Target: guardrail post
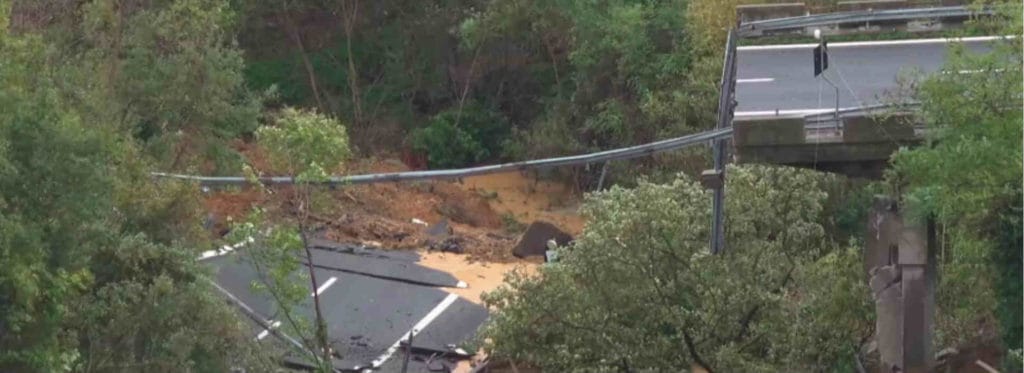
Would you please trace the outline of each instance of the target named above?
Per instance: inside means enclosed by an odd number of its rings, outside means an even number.
[[[603,190],[604,181],[607,173],[608,167],[608,161],[607,161],[603,163],[603,164],[598,182],[598,186],[597,189],[599,191]]]

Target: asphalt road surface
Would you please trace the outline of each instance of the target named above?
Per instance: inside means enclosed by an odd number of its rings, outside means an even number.
[[[417,265],[419,255],[409,252],[393,252],[361,248],[315,239],[312,248],[322,312],[328,324],[328,337],[334,350],[341,355],[334,360],[335,368],[347,371],[359,371],[376,368],[385,373],[398,371],[403,356],[399,342],[407,339],[409,333],[414,333],[413,354],[419,357],[410,364],[425,371],[431,356],[437,364],[450,364],[473,353],[455,349],[470,339],[487,317],[487,309],[440,289],[444,287],[466,286],[449,274]],[[289,329],[285,315],[279,312],[267,293],[255,291],[251,284],[262,282],[261,273],[245,255],[226,250],[203,255],[202,261],[214,270],[217,285],[254,312],[265,323],[285,331]],[[275,343],[278,336],[252,321],[252,337],[259,343]],[[311,321],[314,313],[311,294],[295,311]],[[286,358],[286,363],[302,367],[309,364],[300,356]],[[296,274],[295,281],[304,286],[309,282]]]
[[[777,110],[782,114],[808,114],[835,109],[835,89],[820,77],[813,76],[813,44],[795,44],[793,45],[745,46],[738,47],[736,96],[737,100],[736,117],[771,115]],[[897,75],[915,72],[932,73],[939,71],[946,59],[949,43],[943,39],[922,39],[868,42],[829,43],[829,68],[824,75],[839,87],[840,108],[853,108],[891,101],[892,94],[898,89]],[[965,38],[968,49],[973,52],[987,51],[993,37]],[[974,73],[972,70],[957,73]]]

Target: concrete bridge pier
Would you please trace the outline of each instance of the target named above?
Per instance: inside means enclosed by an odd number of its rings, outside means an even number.
[[[914,222],[904,219],[895,201],[886,197],[876,197],[867,222],[864,256],[864,263],[876,309],[876,330],[875,337],[880,357],[880,372],[928,372],[935,366],[932,343],[935,307],[935,282],[937,274],[934,241],[934,225],[929,222]]]

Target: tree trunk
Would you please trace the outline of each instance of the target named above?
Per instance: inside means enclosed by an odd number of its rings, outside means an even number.
[[[319,298],[317,291],[318,282],[316,276],[313,265],[311,252],[307,244],[307,240],[304,231],[301,235],[306,254],[307,264],[307,269],[310,275],[311,284],[313,288],[313,295],[316,320],[316,337],[318,341],[322,355],[323,363],[329,366],[333,365],[331,358],[331,350],[328,341],[327,330],[327,326],[322,314]]]
[[[561,85],[561,81],[558,66],[557,60],[555,55],[553,46],[546,36],[542,36],[541,38],[551,61],[552,66],[556,82],[556,94],[560,97],[562,96]]]
[[[353,112],[353,124],[359,126],[363,123],[363,119],[361,96],[357,72],[352,49],[352,40],[354,32],[355,22],[358,12],[358,0],[342,0],[342,13],[343,24],[346,40],[346,50],[348,62],[348,76]]]
[[[713,373],[713,371],[707,363],[701,358],[696,349],[696,347],[691,337],[688,332],[684,331],[683,333],[684,341],[693,361],[702,368],[709,373]]]
[[[299,214],[299,233],[306,258],[306,263],[311,283],[314,303],[316,322],[315,338],[317,339],[324,364],[322,367],[330,367],[329,371],[333,371],[333,363],[331,357],[331,351],[328,339],[326,321],[323,316],[320,303],[320,295],[318,291],[318,283],[312,260],[312,253],[308,241],[306,233],[306,222],[308,218],[308,213],[309,191],[305,189],[310,187],[307,186],[299,188],[298,193],[300,193],[301,202]]]
[[[464,105],[467,96],[477,63],[481,48],[478,46],[474,52],[474,56],[472,61],[467,75],[465,78],[465,80],[459,103],[455,126],[458,127],[460,123]]]
[[[175,171],[179,170],[181,163],[184,158],[184,155],[187,149],[191,147],[189,145],[190,138],[187,129],[182,131],[182,138],[178,142],[175,148],[175,153],[170,169]]]
[[[282,9],[281,17],[282,21],[286,28],[286,32],[293,41],[298,49],[306,71],[310,87],[319,110],[323,111],[328,109],[324,107],[318,87],[315,71],[306,51],[299,32],[289,15],[287,9]]]

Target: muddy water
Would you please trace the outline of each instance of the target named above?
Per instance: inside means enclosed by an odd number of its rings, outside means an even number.
[[[419,264],[429,268],[439,269],[451,274],[468,285],[465,289],[451,288],[444,288],[448,292],[457,294],[475,303],[482,304],[480,297],[481,293],[496,290],[503,282],[504,276],[511,271],[517,269],[528,274],[534,274],[540,261],[519,261],[511,263],[492,263],[476,261],[469,261],[467,256],[458,254],[433,252],[420,252],[421,258]]]

